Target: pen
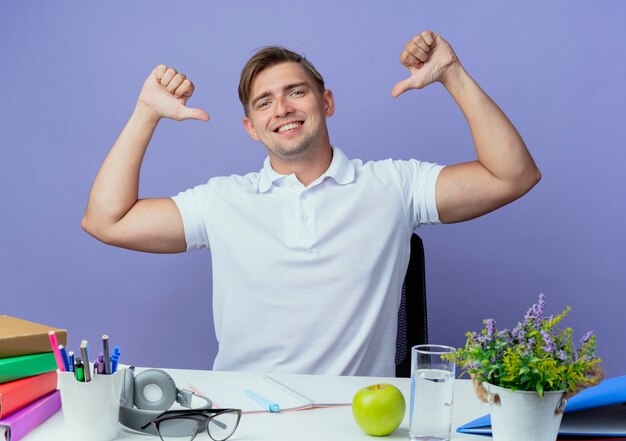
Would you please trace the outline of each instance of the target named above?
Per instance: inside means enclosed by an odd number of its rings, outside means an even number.
[[[115,345],[114,348],[113,353],[111,356],[111,372],[114,373],[117,371],[117,368],[119,360],[121,353],[118,345]]]
[[[69,365],[69,370],[70,372],[74,372],[74,370],[75,356],[73,351],[69,351],[68,353]]]
[[[55,357],[58,369],[61,371],[64,371],[64,366],[60,351],[59,350],[59,346],[56,335],[55,331],[50,330],[48,334],[49,338]]]
[[[87,382],[91,381],[91,374],[89,364],[89,360],[87,352],[87,344],[86,346],[85,340],[82,341],[84,342],[80,344],[80,348],[82,359],[85,360],[84,363],[84,378],[85,382]]]
[[[75,376],[77,380],[77,381],[82,382],[84,381],[84,368],[83,363],[80,357],[76,357],[75,370]]]
[[[246,389],[245,394],[263,408],[271,412],[275,413],[280,411],[280,407],[278,404],[274,403],[267,399],[248,389]]]
[[[97,373],[99,374],[103,374],[105,373],[104,368],[104,356],[102,352],[98,353],[96,364],[97,362]]]
[[[63,345],[59,345],[59,349],[61,356],[63,364],[63,366],[65,371],[70,371],[68,354],[66,349]]]
[[[104,351],[104,364],[105,374],[111,374],[110,354],[109,351],[109,338],[106,334],[102,336],[103,347]]]
[[[81,345],[84,344],[85,346],[85,348],[86,354],[80,354],[83,355],[83,361],[85,360],[89,360],[89,352],[88,341],[86,340],[81,340]],[[85,358],[86,357],[88,358]]]

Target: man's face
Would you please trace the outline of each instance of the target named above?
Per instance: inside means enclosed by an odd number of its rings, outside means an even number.
[[[321,95],[315,84],[308,77],[301,66],[294,62],[286,62],[269,67],[257,74],[252,84],[248,106],[248,116],[243,119],[245,128],[254,140],[262,142],[268,150],[271,158],[286,162],[305,160],[326,144],[329,144],[325,119],[334,113],[334,99],[331,91],[327,90]]]

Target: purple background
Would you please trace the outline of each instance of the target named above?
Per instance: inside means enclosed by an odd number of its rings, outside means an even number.
[[[189,104],[206,109],[213,119],[208,123],[164,121],[157,130],[141,171],[141,196],[170,196],[215,176],[259,170],[266,153],[262,145],[254,143],[243,130],[236,88],[241,67],[257,47],[278,43],[305,53],[316,65],[335,94],[337,110],[329,122],[332,142],[352,157],[374,159],[411,157],[446,164],[471,160],[474,156],[467,124],[452,100],[439,84],[392,99],[389,94],[395,82],[407,76],[397,58],[405,42],[425,27],[438,31],[451,42],[465,67],[509,116],[523,136],[544,176],[539,185],[523,199],[486,217],[462,224],[420,228],[426,248],[431,342],[463,345],[465,331],[480,328],[482,318],[494,317],[501,326],[511,327],[543,291],[547,297],[547,312],[556,314],[569,305],[574,309],[563,324],[574,328],[576,339],[592,328],[598,335],[598,348],[608,375],[625,374],[626,238],[621,224],[626,216],[626,194],[622,171],[626,160],[624,129],[626,122],[625,2],[611,1],[450,2],[395,1],[374,3],[323,1],[300,3],[277,1],[166,2],[162,1],[62,2],[52,0],[36,2],[3,1],[0,5],[0,187],[3,193],[0,220],[0,312],[69,329],[71,348],[77,349],[80,339],[95,340],[106,332],[123,347],[123,362],[140,365],[210,369],[216,348],[212,319],[210,252],[197,252],[175,255],[154,255],[107,247],[81,231],[80,222],[93,178],[131,112],[144,78],[158,62],[175,66],[195,81],[196,93]]]

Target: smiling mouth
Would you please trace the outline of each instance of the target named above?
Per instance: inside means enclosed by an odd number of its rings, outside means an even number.
[[[298,122],[293,122],[282,126],[275,130],[273,131],[276,133],[280,133],[289,131],[297,128],[304,124],[300,121],[296,121]]]

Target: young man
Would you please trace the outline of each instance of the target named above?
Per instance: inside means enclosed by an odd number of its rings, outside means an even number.
[[[165,253],[210,247],[213,261],[213,297],[216,333],[220,346],[213,368],[220,370],[235,370],[393,376],[399,295],[408,263],[410,235],[419,224],[463,221],[488,213],[522,196],[540,180],[540,174],[517,131],[502,112],[466,73],[449,44],[440,35],[426,30],[407,43],[399,58],[411,76],[395,85],[392,96],[439,81],[455,99],[469,123],[478,159],[472,162],[444,167],[414,160],[406,161],[387,160],[365,163],[349,159],[330,143],[325,119],[333,115],[335,103],[319,72],[302,56],[278,47],[265,48],[252,57],[242,71],[239,93],[245,112],[243,124],[250,136],[264,145],[269,153],[262,170],[242,176],[218,177],[173,198],[138,199],[138,181],[142,158],[160,118],[209,120],[205,111],[185,107],[195,87],[183,74],[159,64],[145,81],[134,112],[104,162],[94,182],[83,221],[83,229],[105,243],[136,250]]]

